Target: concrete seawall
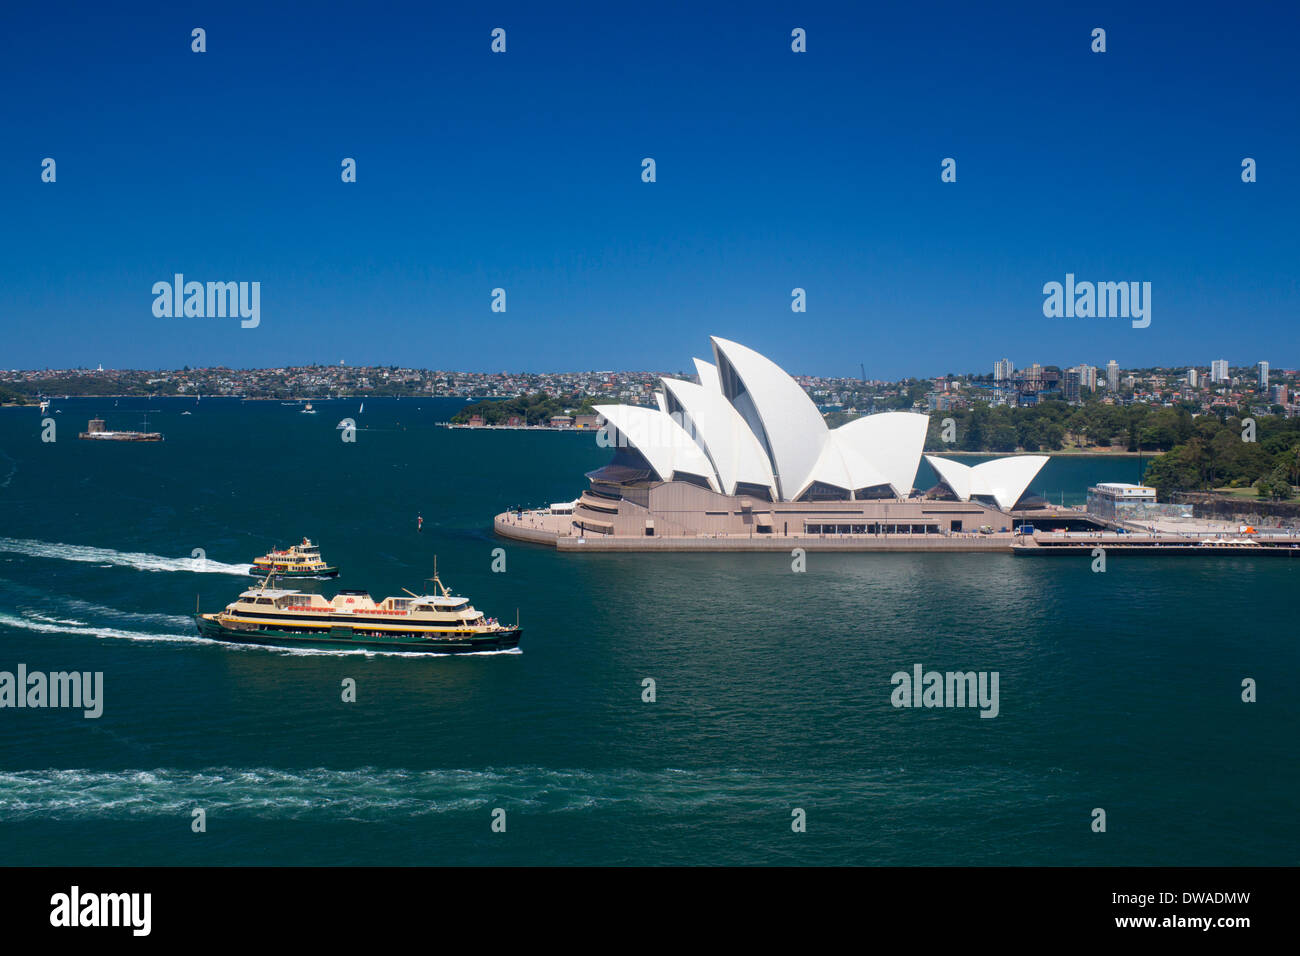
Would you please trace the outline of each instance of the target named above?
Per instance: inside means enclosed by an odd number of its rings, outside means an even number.
[[[555,531],[504,521],[504,515],[497,515],[494,520],[494,531],[503,537],[556,547],[557,535]]]

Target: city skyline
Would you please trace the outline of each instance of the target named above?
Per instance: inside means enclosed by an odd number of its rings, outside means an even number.
[[[598,368],[488,369],[484,370],[412,364],[380,363],[358,363],[341,360],[337,362],[297,362],[275,365],[116,366],[58,365],[0,368],[0,376],[46,372],[108,373],[117,372],[192,372],[223,370],[242,372],[259,372],[310,368],[359,370],[382,369],[410,370],[442,374],[491,375],[570,375],[631,374],[658,375],[670,370],[677,374],[689,374],[686,364],[670,369],[620,367]],[[1203,362],[1125,366],[1110,358],[1105,364],[1042,362],[1036,360],[1027,365],[1019,365],[1012,359],[1004,358],[991,361],[992,372],[969,369],[887,378],[858,374],[835,375],[814,372],[798,374],[799,378],[877,382],[922,381],[947,378],[977,378],[990,377],[997,380],[1035,368],[1068,371],[1085,368],[1104,372],[1112,361],[1120,371],[1142,371],[1185,372],[1193,369],[1205,372],[1212,383],[1223,381],[1215,375],[1221,365],[1225,376],[1233,369],[1259,371],[1262,365],[1265,373],[1294,374],[1300,367],[1275,366],[1267,360],[1238,363],[1219,358]],[[860,364],[860,370],[866,371],[865,364]]]
[[[29,401],[60,394],[94,397],[126,395],[316,398],[366,396],[453,397],[487,399],[543,394],[553,397],[617,398],[650,407],[656,404],[657,381],[666,374],[697,381],[697,373],[686,370],[595,370],[540,372],[476,372],[392,366],[350,366],[341,364],[247,369],[217,367],[170,370],[0,370],[0,401],[21,394]],[[903,406],[939,411],[970,406],[971,402],[1025,406],[1056,398],[1074,406],[1096,397],[1105,402],[1144,403],[1199,402],[1203,411],[1230,408],[1235,403],[1280,405],[1285,416],[1300,413],[1293,399],[1300,385],[1300,370],[1268,368],[1268,363],[1224,368],[1226,360],[1211,360],[1209,375],[1201,374],[1205,366],[1124,369],[1112,360],[1104,367],[1084,364],[1069,367],[1036,363],[1018,369],[1007,359],[994,360],[992,374],[973,372],[894,380],[798,375],[793,377],[822,407],[849,411]]]

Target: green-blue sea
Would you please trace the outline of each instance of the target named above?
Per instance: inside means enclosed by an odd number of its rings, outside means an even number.
[[[318,400],[316,416],[279,401],[56,399],[56,442],[44,442],[37,409],[0,408],[0,670],[103,672],[103,716],[89,720],[78,710],[0,708],[0,847],[6,864],[643,864],[1190,865],[1295,864],[1300,856],[1296,597],[1300,563],[1280,559],[1111,557],[1103,574],[1086,557],[1037,560],[979,554],[810,554],[802,574],[785,554],[569,554],[495,538],[490,523],[496,511],[574,498],[607,455],[591,434],[440,429],[461,402],[426,399]],[[251,558],[309,535],[343,571],[334,587],[365,588],[378,597],[418,588],[433,569],[487,614],[525,626],[521,652],[429,658],[240,648],[199,640],[188,615],[224,606],[245,586]],[[894,708],[892,674],[924,669],[999,672],[999,716],[984,720],[974,708]],[[1138,460],[1058,457],[1035,483],[1053,502],[1078,503],[1096,480],[1136,480]],[[164,443],[118,444],[77,441],[90,417],[137,429],[145,415]],[[335,423],[348,416],[359,424],[355,443],[343,443]],[[1242,701],[1245,679],[1256,681],[1257,701]],[[345,679],[356,680],[356,702],[342,700]],[[1096,808],[1105,810],[1106,832],[1093,832]],[[796,809],[806,813],[806,833],[791,827]],[[504,549],[505,573],[492,571],[496,548]]]

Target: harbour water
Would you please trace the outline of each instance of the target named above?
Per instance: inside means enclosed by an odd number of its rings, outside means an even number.
[[[103,716],[87,720],[79,710],[0,708],[0,843],[10,864],[1136,864],[1195,865],[1296,864],[1300,847],[1300,706],[1293,561],[1118,556],[1098,575],[1087,557],[1038,562],[985,554],[816,554],[798,574],[782,554],[565,554],[492,536],[491,517],[506,507],[572,499],[608,454],[590,434],[439,429],[460,402],[416,398],[317,401],[314,417],[292,404],[205,400],[56,400],[57,442],[43,442],[37,409],[0,409],[0,670],[103,672]],[[365,588],[378,597],[418,588],[433,569],[487,614],[525,625],[521,652],[430,658],[238,648],[200,641],[187,614],[233,600],[251,558],[309,535],[342,576],[315,586]],[[894,708],[891,675],[914,667],[999,673],[999,716],[984,720],[974,708]],[[1034,485],[1055,503],[1081,502],[1090,483],[1137,478],[1136,459],[1054,458]],[[146,410],[161,444],[77,442],[89,417],[134,428]],[[356,443],[343,443],[336,422],[356,419]],[[1258,682],[1258,702],[1242,702],[1244,679]],[[1106,810],[1107,832],[1092,832],[1093,809]],[[806,811],[807,832],[791,831],[793,809]],[[492,832],[493,809],[506,810],[506,833]],[[206,811],[206,833],[191,831],[193,810]],[[356,703],[341,700],[344,679],[356,680]]]

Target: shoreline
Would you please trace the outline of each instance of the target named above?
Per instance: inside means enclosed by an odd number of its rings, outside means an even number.
[[[1104,450],[1100,448],[1080,449],[1073,448],[1047,451],[1017,450],[1013,452],[925,449],[924,453],[944,457],[978,457],[982,456],[1011,457],[1030,455],[1045,455],[1057,457],[1135,458],[1161,455],[1167,452],[1155,450],[1138,452]],[[207,397],[212,401],[273,402],[300,403],[308,401],[321,404],[332,402],[365,399],[379,400],[406,397],[410,399],[443,399],[475,401],[458,396],[423,395],[417,396],[374,395],[362,396],[338,396],[327,398],[297,398],[283,399],[218,395]],[[592,428],[556,427],[545,425],[510,426],[506,425],[488,425],[472,426],[466,423],[448,422],[435,423],[440,427],[468,430],[526,431],[545,431],[593,433],[599,430]],[[90,396],[67,396],[65,400],[89,400],[100,399],[193,400],[193,396],[94,395]],[[3,403],[0,408],[39,408],[39,403],[25,404]]]

